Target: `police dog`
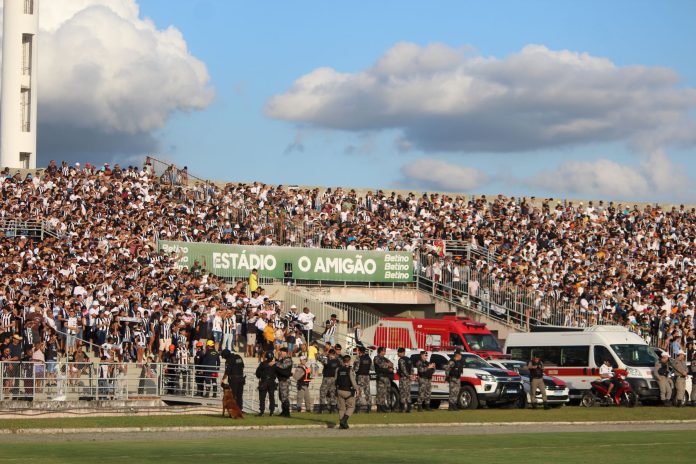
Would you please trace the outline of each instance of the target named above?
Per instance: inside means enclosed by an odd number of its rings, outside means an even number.
[[[222,383],[223,393],[224,391],[222,402],[222,416],[224,417],[226,412],[228,412],[230,418],[239,419],[243,419],[243,413],[236,401],[230,387],[227,383]]]

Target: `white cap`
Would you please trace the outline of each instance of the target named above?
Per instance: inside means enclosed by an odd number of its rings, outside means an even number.
[[[678,356],[681,355],[686,355],[686,353],[682,350],[680,349],[677,354]]]
[[[669,357],[669,353],[665,351],[664,350],[661,354],[661,357]]]
[[[294,305],[291,305],[290,309],[297,309],[297,306],[293,304]]]

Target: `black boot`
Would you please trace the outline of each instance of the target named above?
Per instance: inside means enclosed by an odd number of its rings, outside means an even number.
[[[448,411],[457,411],[457,408],[455,404],[451,403],[449,403],[448,407]]]
[[[368,414],[371,412],[371,405],[367,405],[366,408],[365,413]]]
[[[323,404],[319,404],[318,409],[318,414],[322,414],[323,412],[323,408],[324,408]]]
[[[348,420],[348,416],[344,415],[340,420],[340,429],[348,429],[349,427],[347,422]]]
[[[426,411],[430,411],[433,409],[431,409],[429,404],[427,403],[423,403],[423,409]]]
[[[422,412],[423,411],[422,404],[420,403],[416,403],[416,409],[418,412]]]
[[[550,408],[551,407],[547,404],[549,403],[544,402],[543,407],[544,410],[549,410]]]
[[[260,411],[257,415],[256,413],[256,417],[262,417],[264,415],[264,411]]]
[[[412,409],[411,403],[409,401],[406,405],[406,413],[411,413]]]

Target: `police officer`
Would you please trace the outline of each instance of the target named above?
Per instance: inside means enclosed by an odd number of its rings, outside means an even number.
[[[205,378],[205,373],[203,367],[202,360],[205,354],[203,347],[203,343],[199,341],[196,344],[196,350],[194,358],[195,373],[196,393],[195,395],[202,397],[204,388]]]
[[[398,361],[397,364],[397,371],[399,376],[400,412],[404,412],[411,413],[411,376],[413,368],[411,360],[405,353],[405,348],[401,347],[397,350]]]
[[[430,404],[432,385],[432,377],[435,371],[435,363],[428,363],[428,355],[426,351],[420,351],[420,359],[416,362],[416,366],[418,377],[419,388],[418,399],[418,404],[417,406],[419,411],[425,410],[426,411],[431,411]]]
[[[258,387],[259,395],[259,412],[256,416],[260,417],[264,415],[266,396],[269,396],[269,415],[272,416],[276,407],[275,399],[276,381],[275,359],[274,358],[273,352],[267,352],[264,359],[258,366],[256,372],[256,376],[259,381]]]
[[[300,356],[300,363],[296,366],[293,374],[293,378],[297,384],[297,412],[301,412],[302,401],[304,401],[306,410],[308,412],[313,412],[313,406],[310,394],[309,388],[312,377],[310,368],[307,364],[307,356]]]
[[[543,402],[543,406],[545,410],[549,409],[547,401],[546,389],[543,378],[544,376],[544,368],[543,363],[540,359],[539,355],[535,354],[529,362],[527,366],[530,374],[530,396],[532,408],[536,410],[537,404],[536,397],[538,389],[541,393]]]
[[[217,398],[217,378],[216,374],[218,373],[220,364],[220,355],[215,348],[213,340],[207,340],[207,349],[201,361],[204,370],[205,378],[205,397],[209,397],[212,389],[213,398]]]
[[[356,381],[356,375],[351,365],[353,360],[347,355],[342,357],[343,365],[337,369],[335,380],[335,386],[337,390],[338,406],[340,429],[349,429],[348,420],[354,411],[356,402],[356,396],[360,396],[360,389]]]
[[[336,393],[335,380],[336,372],[341,363],[336,357],[336,353],[334,349],[330,349],[327,356],[322,355],[316,357],[323,364],[322,376],[323,376],[320,388],[320,396],[319,413],[321,414],[325,407],[330,414],[336,410]]]
[[[691,406],[696,406],[696,351],[693,347],[693,343],[686,345],[691,347],[687,351],[687,359],[690,359],[690,370],[692,377],[692,389],[690,393]]]
[[[376,396],[377,412],[389,412],[388,400],[391,383],[394,377],[393,367],[393,363],[385,357],[386,349],[383,347],[379,347],[377,351],[377,356],[373,359],[375,371],[377,377],[376,386]]]
[[[660,391],[660,398],[662,401],[664,406],[671,406],[672,384],[670,377],[671,369],[669,358],[669,353],[663,350],[660,360],[655,364],[654,375],[658,382]]]
[[[677,406],[681,407],[684,406],[686,383],[686,379],[688,375],[688,371],[686,363],[686,354],[683,350],[679,350],[677,356],[677,360],[672,362],[672,367],[675,373],[675,380],[676,396]]]
[[[226,361],[225,368],[225,372],[230,388],[239,408],[243,410],[243,391],[245,383],[244,368],[245,367],[243,359],[235,352],[226,349],[222,351],[221,356]]]
[[[276,375],[278,379],[278,388],[282,411],[280,415],[281,416],[290,418],[290,390],[290,378],[292,375],[292,360],[288,355],[288,349],[284,347],[279,350],[279,358],[275,366],[276,370]]]
[[[446,366],[445,371],[449,386],[449,404],[448,411],[458,411],[459,397],[461,382],[461,377],[464,366],[461,352],[458,348],[454,353],[453,357]]]
[[[372,365],[372,361],[364,346],[359,346],[358,349],[359,357],[354,367],[356,374],[358,386],[360,387],[362,393],[358,398],[358,408],[356,408],[356,414],[362,405],[365,407],[365,412],[369,413],[371,409],[370,377],[370,372]]]

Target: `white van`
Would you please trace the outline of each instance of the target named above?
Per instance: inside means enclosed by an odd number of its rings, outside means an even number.
[[[658,359],[653,349],[638,335],[618,326],[595,326],[582,329],[554,328],[542,328],[543,331],[509,334],[503,350],[515,360],[529,361],[534,355],[539,355],[544,365],[546,374],[560,378],[569,385],[571,399],[579,399],[585,391],[591,389],[591,382],[599,378],[599,368],[606,358],[610,360],[614,368],[626,369],[628,375],[627,380],[640,400],[659,400],[659,386],[653,375],[653,368]]]

